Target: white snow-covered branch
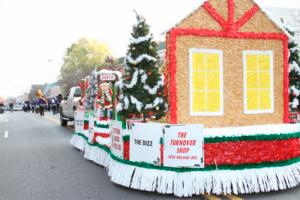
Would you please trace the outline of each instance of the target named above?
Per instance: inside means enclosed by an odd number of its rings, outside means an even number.
[[[135,97],[131,96],[130,97],[131,103],[136,105],[136,109],[140,112],[142,108],[143,104],[142,102],[138,101]]]
[[[156,85],[152,88],[148,85],[144,85],[144,89],[148,91],[150,95],[151,94],[152,95],[156,94],[158,89],[164,85],[164,83],[161,79],[161,81],[158,81],[157,84],[158,85]]]
[[[163,99],[159,97],[156,97],[152,104],[146,104],[145,109],[151,109],[162,103],[163,103]]]
[[[299,106],[299,99],[298,98],[294,98],[292,104],[291,102],[291,107],[295,109]]]
[[[138,75],[139,73],[137,69],[133,74],[133,76],[130,83],[128,84],[124,83],[124,81],[122,79],[116,83],[116,86],[121,89],[124,87],[129,88],[133,88],[136,84],[138,79]]]
[[[140,24],[145,22],[145,18],[141,16],[140,15],[140,19],[139,17],[136,23],[137,24],[132,25],[135,27],[138,27]]]
[[[141,77],[141,81],[144,85],[145,83],[148,78],[148,76],[145,71],[141,69],[140,72]]]
[[[297,97],[300,95],[300,90],[298,90],[294,85],[290,87],[291,92]]]
[[[157,59],[147,54],[142,54],[135,59],[132,58],[130,54],[126,57],[126,59],[127,61],[132,64],[135,65],[139,63],[144,59],[147,59],[149,61],[154,61],[154,63]]]
[[[124,108],[127,109],[128,109],[129,105],[129,100],[127,96],[124,98],[124,104],[125,104]]]
[[[300,48],[299,47],[296,47],[288,49],[291,50],[289,51],[293,53],[297,51],[300,52]]]
[[[300,73],[300,67],[294,60],[293,63],[289,64],[289,72],[293,71],[293,70],[297,72],[299,75]]]
[[[152,35],[150,34],[147,35],[143,37],[133,38],[131,38],[131,42],[129,43],[134,44],[138,44],[142,42],[150,40],[152,37]]]

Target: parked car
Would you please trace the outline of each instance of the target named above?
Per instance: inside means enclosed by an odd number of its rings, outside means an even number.
[[[15,105],[14,103],[13,110],[16,111],[22,111],[23,109],[23,104],[21,103],[16,103]]]
[[[80,87],[72,87],[68,92],[65,98],[61,101],[60,106],[60,120],[61,126],[66,126],[68,121],[73,121],[74,119],[74,113],[76,109],[76,108],[79,104],[79,101],[81,98],[82,91]]]

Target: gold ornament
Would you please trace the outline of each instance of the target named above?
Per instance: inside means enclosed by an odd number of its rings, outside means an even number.
[[[42,91],[40,90],[42,89],[38,89],[36,92],[36,96],[39,98],[41,98],[43,95]]]

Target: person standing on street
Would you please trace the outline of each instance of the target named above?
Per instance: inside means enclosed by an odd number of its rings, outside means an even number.
[[[13,112],[13,103],[11,102],[10,101],[9,106],[10,112]]]
[[[38,99],[39,111],[41,116],[44,116],[45,108],[47,104],[47,101],[45,97],[43,96],[42,96]]]
[[[56,107],[57,107],[55,98],[51,98],[50,101],[49,106],[51,109],[53,113],[54,116],[56,113]]]
[[[63,98],[62,99],[62,94],[59,94],[56,98],[56,104],[57,108],[55,109],[57,109],[57,113],[61,112],[60,111],[60,104]]]

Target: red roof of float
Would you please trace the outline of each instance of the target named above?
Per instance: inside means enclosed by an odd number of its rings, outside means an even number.
[[[244,25],[253,18],[258,11],[262,11],[269,20],[278,28],[283,32],[288,35],[289,35],[285,30],[285,29],[281,27],[276,20],[271,17],[267,12],[258,5],[255,1],[251,0],[254,4],[252,8],[245,12],[242,17],[241,17],[237,20],[234,19],[235,13],[235,0],[227,0],[228,14],[228,19],[224,19],[213,6],[210,2],[209,0],[204,0],[200,6],[201,7],[205,9],[209,14],[222,28],[228,32],[235,32],[237,31]],[[179,22],[177,25],[198,11],[199,7],[196,9],[190,14]]]
[[[258,11],[262,10],[256,3],[237,20],[234,19],[235,13],[235,0],[228,0],[228,19],[224,19],[217,11],[212,5],[209,0],[205,0],[201,6],[201,8],[204,8],[208,13],[222,28],[222,30],[217,30],[193,28],[184,28],[176,27],[172,28],[169,32],[169,40],[167,40],[167,50],[166,57],[168,61],[169,74],[165,74],[171,78],[169,79],[167,78],[164,80],[169,81],[169,87],[173,88],[171,93],[169,97],[170,101],[170,118],[168,119],[169,123],[177,124],[177,108],[176,69],[177,65],[176,50],[176,41],[177,37],[182,36],[215,37],[229,38],[242,39],[258,39],[281,40],[283,46],[284,68],[284,89],[283,93],[284,99],[284,117],[283,121],[286,123],[288,122],[289,110],[289,95],[288,90],[289,82],[288,75],[289,71],[288,60],[288,34],[279,26],[264,12],[267,18],[277,26],[282,31],[281,33],[275,32],[241,32],[238,30],[257,14]],[[200,9],[196,9],[192,14],[185,18],[186,19],[192,15]]]

